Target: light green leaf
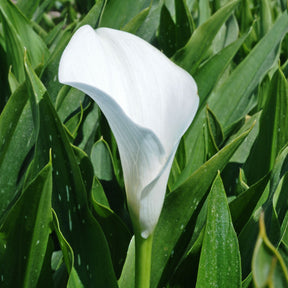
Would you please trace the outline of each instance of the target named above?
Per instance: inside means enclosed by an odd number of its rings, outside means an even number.
[[[101,17],[99,25],[101,27],[106,27],[118,29],[122,28],[130,21],[141,11],[146,8],[150,5],[150,0],[141,0],[137,1],[131,0],[122,1],[112,0],[108,0],[105,6],[104,11]]]
[[[122,30],[129,32],[133,34],[136,34],[138,30],[144,22],[148,15],[150,10],[151,6],[148,7],[144,9],[135,16],[124,26]]]
[[[11,68],[12,67],[10,67],[8,75],[8,80],[11,93],[12,95],[19,86],[19,83],[14,74],[12,73]]]
[[[123,268],[122,273],[118,281],[119,287],[120,288],[134,288],[135,270],[135,240],[134,235],[131,240],[129,245],[127,254],[125,262]]]
[[[199,1],[199,11],[198,26],[199,26],[208,20],[211,15],[211,11],[209,3],[211,1],[207,0],[201,0],[203,1]]]
[[[259,38],[262,38],[270,29],[273,25],[273,19],[272,15],[271,2],[267,0],[261,0],[260,3],[260,8],[259,27]]]
[[[208,284],[211,287],[217,287],[222,288],[227,287],[241,287],[241,271],[240,256],[236,232],[234,230],[232,223],[227,200],[221,177],[220,178],[219,172],[212,186],[210,193],[208,197],[207,220],[200,258],[196,288],[200,287],[204,287]]]
[[[252,270],[254,282],[257,288],[272,287],[283,288],[288,286],[288,273],[287,268],[280,254],[271,243],[266,235],[264,219],[264,214],[262,213],[259,221],[259,225],[260,229],[258,238],[254,252],[252,262]]]
[[[149,13],[145,21],[141,27],[139,29],[136,34],[137,35],[142,38],[151,43],[153,40],[155,36],[157,30],[159,26],[161,10],[164,3],[164,0],[155,0],[150,2],[153,2],[149,12]]]
[[[17,5],[19,9],[22,13],[26,15],[27,18],[31,19],[34,13],[38,7],[40,2],[40,0],[33,1],[27,0],[18,0],[17,3]]]
[[[254,90],[279,56],[279,43],[288,30],[288,16],[286,11],[276,22],[269,32],[265,36],[248,55],[237,67],[226,80],[211,93],[208,100],[208,104],[215,114],[222,125],[225,133],[230,132],[231,128],[250,111],[256,106],[256,97],[252,94]],[[203,127],[205,116],[205,111],[203,108],[198,114],[189,129],[185,135],[185,140],[186,162],[185,173],[188,175],[201,165],[201,157],[203,160],[203,148],[202,139]]]
[[[198,91],[200,99],[200,107],[203,107],[209,94],[215,86],[220,78],[223,74],[237,52],[243,43],[246,38],[246,34],[245,36],[240,38],[220,51],[210,59],[198,68],[194,75],[193,75],[198,86]]]
[[[255,104],[255,99],[251,94],[267,72],[278,58],[279,54],[279,45],[283,37],[288,31],[288,14],[284,12],[271,29],[265,36],[248,55],[237,67],[226,80],[223,84],[213,91],[209,98],[208,103],[211,108],[217,116],[224,127],[224,131],[232,123],[236,122],[252,109]],[[227,107],[227,109],[223,109],[223,107]]]
[[[230,161],[232,162],[244,164],[245,163],[251,151],[251,149],[258,135],[259,131],[259,121],[262,111],[257,113],[252,116],[245,119],[245,123],[243,125],[236,134],[231,136],[228,141],[229,142],[235,138],[238,134],[238,133],[242,133],[242,131],[244,131],[249,127],[254,124],[253,128],[247,137],[245,141],[239,147],[235,153],[232,157]]]
[[[231,2],[218,11],[204,23],[195,30],[188,42],[183,48],[176,52],[172,59],[177,64],[182,67],[193,75],[202,61],[204,60],[205,55],[213,41],[214,38],[218,32],[221,27],[232,13],[236,7],[239,2],[237,1],[231,1]]]
[[[108,143],[107,145],[106,141],[102,138],[94,144],[91,151],[91,159],[94,169],[94,173],[97,178],[101,180],[105,180],[107,181],[112,180],[113,176],[113,167],[111,159],[111,154],[109,150]]]

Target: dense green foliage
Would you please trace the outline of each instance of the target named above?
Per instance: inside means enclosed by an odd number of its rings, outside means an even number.
[[[132,227],[126,205],[123,179],[117,146],[106,120],[95,103],[81,92],[59,83],[57,79],[59,60],[64,49],[76,29],[87,23],[94,28],[101,26],[124,30],[136,34],[154,45],[194,77],[199,89],[200,105],[197,116],[181,142],[172,166],[164,206],[154,236],[152,258],[151,287],[233,287],[288,287],[288,82],[288,26],[287,1],[283,0],[214,0],[136,0],[36,0],[0,1],[0,236],[0,287],[56,287],[111,287],[130,288],[134,287],[134,244]]]

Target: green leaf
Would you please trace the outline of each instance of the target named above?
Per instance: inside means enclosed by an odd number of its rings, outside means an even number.
[[[240,2],[239,9],[239,19],[240,31],[243,33],[247,31],[252,26],[253,20],[253,16],[252,16],[250,4],[252,2],[249,0],[244,0]]]
[[[272,171],[271,180],[271,185],[270,183],[271,190],[271,194],[273,194],[276,190],[281,180],[285,175],[288,171],[288,147],[286,144],[285,148],[282,149],[275,161],[275,164]]]
[[[146,19],[149,13],[151,7],[150,6],[144,9],[131,19],[123,28],[123,30],[133,34],[136,34],[138,30],[144,22]]]
[[[106,237],[109,246],[114,268],[117,278],[120,276],[126,255],[129,242],[132,236],[128,229],[117,214],[116,214],[108,207],[103,205],[96,201],[92,195],[92,201],[93,208],[92,212],[94,216],[97,220],[101,226]],[[99,188],[98,191],[99,194]]]
[[[200,258],[196,287],[204,287],[209,283],[209,287],[241,287],[241,271],[240,256],[237,237],[233,227],[227,201],[226,195],[219,172],[213,184],[208,199],[208,205],[207,220]]]
[[[237,40],[239,36],[239,28],[237,20],[234,14],[232,14],[227,20],[218,33],[213,42],[212,48],[214,53],[220,51],[224,48]]]
[[[217,82],[223,74],[237,52],[245,40],[247,36],[245,35],[229,45],[220,51],[210,59],[198,68],[193,77],[194,77],[198,87],[198,91],[201,103],[199,107],[203,107],[208,96],[217,83]]]
[[[130,21],[141,11],[146,8],[150,5],[150,0],[141,0],[137,1],[131,0],[122,1],[120,2],[116,0],[107,0],[103,13],[100,20],[99,26],[104,27],[108,27],[116,29],[121,29]]]
[[[271,241],[273,241],[274,245],[278,245],[280,242],[281,232],[280,228],[280,224],[275,216],[275,210],[275,204],[273,208],[272,199],[273,201],[274,196],[277,191],[277,187],[281,186],[282,179],[288,171],[287,161],[288,149],[287,145],[281,152],[275,161],[275,165],[271,173],[270,181],[270,185],[267,185],[263,191],[261,196],[256,206],[253,214],[247,222],[239,235],[239,241],[242,260],[242,269],[243,277],[245,277],[250,273],[251,269],[251,261],[253,253],[253,248],[257,240],[258,232],[258,223],[260,212],[261,206],[265,207],[265,214],[266,230],[269,236]],[[286,201],[283,204],[285,205]]]
[[[190,240],[192,231],[187,225],[188,223],[194,227],[196,220],[192,217],[197,217],[199,203],[204,199],[209,188],[217,174],[217,170],[222,170],[225,166],[237,148],[246,137],[250,130],[245,132],[227,146],[221,150],[201,167],[185,182],[180,181],[174,188],[175,191],[169,193],[165,200],[161,215],[155,231],[153,243],[152,254],[151,287],[160,287],[165,286],[167,282],[179,261],[183,253],[185,253],[186,247]],[[134,278],[134,267],[127,268],[128,265],[133,265],[133,253],[134,245],[130,245],[128,251],[126,262],[130,264],[125,265],[121,277],[121,282],[125,283],[122,287],[133,288]]]
[[[152,42],[159,27],[160,17],[161,11],[164,1],[165,0],[153,0],[155,1],[151,1],[152,5],[150,9],[149,13],[145,21],[139,29],[138,28],[137,35],[140,37],[151,43]]]
[[[224,131],[232,123],[239,121],[242,118],[252,109],[255,104],[255,99],[251,94],[278,57],[279,45],[281,40],[288,30],[288,14],[284,12],[271,29],[265,36],[248,55],[237,67],[226,80],[223,84],[213,91],[209,98],[208,103],[224,127]],[[227,109],[223,109],[223,107],[227,107]]]
[[[106,141],[102,138],[94,144],[91,151],[91,159],[94,169],[94,173],[97,178],[101,180],[105,180],[107,181],[112,180],[113,176],[113,167],[111,159],[111,154],[109,150],[108,143],[107,145]]]
[[[205,55],[213,41],[214,38],[221,27],[229,17],[237,6],[240,1],[233,1],[226,5],[218,11],[204,23],[195,30],[188,42],[183,48],[176,52],[172,59],[177,64],[182,67],[193,75],[202,61],[204,60]]]
[[[176,28],[176,41],[177,47],[178,49],[183,47],[188,41],[193,31],[194,25],[192,16],[187,6],[186,1],[186,0],[180,0],[176,1],[175,2],[175,8]]]
[[[253,183],[261,178],[273,168],[276,157],[288,140],[287,122],[288,120],[288,84],[286,79],[281,70],[275,72],[271,82],[268,95],[269,98],[266,101],[261,115],[259,133],[248,158],[245,164],[244,170],[248,180],[248,183]],[[256,165],[257,169],[253,169]],[[265,152],[265,157],[262,156]]]
[[[25,171],[29,162],[29,153],[34,143],[34,137],[32,115],[30,106],[28,102],[28,95],[26,87],[22,85],[12,94],[0,116],[0,195],[0,219],[3,215],[3,214],[14,198],[20,191],[24,176]]]
[[[59,92],[56,99],[55,107],[58,115],[62,122],[70,118],[72,113],[76,114],[75,113],[75,111],[80,108],[81,103],[83,103],[85,99],[85,94],[80,91],[73,88],[71,88],[67,86],[63,86]]]
[[[51,207],[52,183],[52,167],[51,162],[40,171],[35,179],[27,185],[21,196],[10,211],[0,229],[0,282],[4,282],[4,287],[25,287],[29,288],[38,287],[37,283],[39,279],[46,252],[49,235],[51,231],[50,228],[52,220]]]
[[[286,173],[281,179],[274,193],[273,198],[273,205],[274,211],[278,221],[282,227],[281,231],[283,234],[283,225],[286,228],[285,224],[286,220],[285,220],[288,209],[287,203],[286,201],[287,191],[287,187],[288,173]]]
[[[269,179],[270,174],[267,175],[250,187],[244,192],[243,192],[229,204],[230,209],[234,227],[237,232],[240,232],[245,225],[248,221],[252,214],[260,198],[261,197]]]
[[[19,9],[27,18],[31,19],[34,13],[38,7],[40,2],[40,0],[33,1],[27,0],[20,0],[16,2]]]
[[[61,35],[62,31],[65,27],[66,24],[64,19],[64,21],[62,21],[56,25],[55,25],[53,29],[52,29],[45,35],[44,40],[46,44],[49,48],[49,51],[52,53],[55,48],[55,43],[54,43],[59,35]]]
[[[199,1],[199,11],[198,26],[199,26],[208,20],[211,15],[211,11],[209,2],[211,1],[207,0],[201,0],[203,1]]]
[[[151,279],[152,287],[162,283],[163,280],[171,274],[170,270],[177,261],[190,239],[189,231],[191,228],[185,232],[188,223],[192,218],[199,204],[204,198],[217,173],[217,170],[222,170],[225,166],[237,148],[246,137],[250,130],[245,132],[232,142],[221,150],[204,164],[196,171],[192,174],[190,178],[183,183],[184,178],[175,184],[174,191],[169,194],[165,200],[161,215],[155,231],[152,258],[152,268]],[[174,249],[173,260],[171,257],[172,264],[165,267],[169,260],[171,254]],[[181,241],[178,239],[182,239],[182,245],[177,244],[177,248],[181,251],[176,251],[175,245]]]
[[[225,80],[222,84],[216,87],[210,95],[208,100],[208,104],[215,114],[222,125],[225,133],[230,132],[231,128],[249,112],[256,106],[256,102],[255,95],[251,94],[266,74],[268,70],[278,58],[279,44],[281,40],[287,31],[288,23],[288,16],[286,11],[276,22],[269,32],[265,36],[255,47],[249,54]],[[203,126],[205,118],[205,111],[203,108],[197,115],[195,119],[185,135],[185,140],[186,162],[185,173],[189,175],[189,173],[199,167],[203,158],[203,148],[202,140]]]
[[[42,71],[40,75],[41,80],[49,92],[52,102],[55,103],[57,96],[59,91],[62,86],[58,81],[58,77],[57,73],[60,60],[60,58],[72,35],[75,25],[69,25],[65,30],[61,32],[53,42],[53,46],[55,46],[48,61],[46,61]]]
[[[64,237],[72,247],[75,258],[75,268],[84,287],[117,287],[117,283],[112,264],[108,246],[103,232],[100,226],[91,213],[88,207],[86,188],[92,184],[86,183],[85,185],[79,162],[79,157],[75,155],[73,148],[70,144],[65,130],[46,92],[35,94],[35,91],[42,90],[43,86],[28,63],[26,63],[27,82],[30,83],[31,89],[29,89],[30,97],[38,99],[38,101],[33,100],[34,110],[38,110],[39,120],[35,124],[39,131],[35,150],[34,164],[30,171],[36,171],[45,163],[47,156],[47,152],[52,148],[53,171],[53,190],[52,201],[53,207],[59,218],[59,224]]]
[[[211,110],[207,107],[206,114],[205,136],[205,145],[206,151],[205,153],[208,161],[209,157],[210,158],[219,151],[219,148],[222,143],[224,135],[223,134],[222,128],[220,124],[215,116]]]
[[[43,63],[48,59],[49,52],[44,42],[40,37],[33,29],[31,24],[25,17],[11,1],[1,0],[0,3],[0,13],[2,16],[2,20],[4,35],[5,36],[6,50],[8,61],[12,66],[12,68],[17,79],[21,83],[25,79],[23,63],[24,53],[24,47],[26,48],[29,60],[34,68]]]
[[[98,107],[95,102],[90,104],[90,111],[88,112],[81,125],[80,130],[82,133],[82,138],[78,140],[78,147],[85,151],[89,156],[91,153],[92,146],[94,145],[94,139],[96,138],[96,134],[98,130],[99,126],[100,111]]]
[[[122,273],[118,281],[119,287],[120,288],[134,288],[135,270],[135,239],[133,235],[128,248],[127,256],[123,267]]]
[[[83,117],[83,108],[81,104],[80,109],[77,110],[75,114],[70,117],[65,121],[65,125],[68,130],[71,134],[72,138],[75,139],[77,135],[79,127],[80,127]]]
[[[260,3],[260,8],[259,27],[259,37],[261,38],[269,31],[273,24],[272,13],[273,13],[271,7],[271,2],[267,0],[261,0]]]
[[[74,262],[75,260],[73,251],[71,247],[64,237],[60,229],[59,225],[59,221],[57,216],[54,210],[52,208],[53,216],[53,224],[54,230],[58,239],[59,243],[62,253],[63,257],[67,270],[68,274],[69,274],[67,286],[69,288],[80,288],[84,287],[80,280],[76,270],[75,270],[74,266]]]
[[[166,56],[171,57],[175,52],[177,48],[176,43],[176,26],[171,16],[169,11],[166,6],[164,4],[161,10],[161,14],[159,30],[158,37],[159,44],[161,49]]]
[[[15,91],[19,86],[20,85],[14,74],[12,73],[11,68],[12,67],[10,67],[8,75],[8,80],[11,93],[13,94]]]
[[[93,26],[91,27],[95,29],[96,29],[99,18],[102,12],[106,2],[106,0],[95,0],[92,2],[96,2],[91,9],[90,8],[88,12],[85,16],[78,24],[75,28],[75,31],[82,26],[87,25]]]
[[[288,286],[288,272],[283,259],[280,254],[271,243],[266,235],[264,219],[264,214],[262,213],[259,221],[259,225],[260,229],[258,239],[255,248],[252,261],[252,270],[254,282],[257,288],[266,287],[276,287],[283,288]]]
[[[261,111],[252,116],[245,119],[245,123],[243,125],[236,134],[231,136],[228,141],[229,142],[234,139],[237,135],[238,133],[242,133],[244,131],[249,127],[254,124],[253,128],[247,137],[245,141],[239,147],[235,153],[232,157],[230,161],[232,162],[244,164],[245,163],[251,151],[251,149],[258,135],[259,131],[259,120],[261,115]]]

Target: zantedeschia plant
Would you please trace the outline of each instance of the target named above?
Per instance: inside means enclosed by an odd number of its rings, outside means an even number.
[[[129,210],[136,234],[145,239],[152,234],[159,218],[163,203],[170,170],[177,147],[182,136],[191,123],[196,113],[199,101],[196,83],[188,73],[173,63],[163,54],[151,45],[135,35],[125,32],[107,28],[99,28],[95,30],[87,25],[80,28],[71,39],[62,56],[59,69],[59,81],[81,90],[87,94],[97,103],[107,119],[116,139],[118,145],[123,171]]]

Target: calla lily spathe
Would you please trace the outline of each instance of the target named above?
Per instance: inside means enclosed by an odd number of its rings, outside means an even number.
[[[166,56],[148,43],[136,36],[129,33],[108,28],[100,28],[93,30],[90,26],[86,25],[77,30],[64,51],[59,65],[59,82],[72,86],[82,91],[88,95],[97,103],[107,119],[117,141],[123,172],[129,210],[134,226],[143,238],[147,238],[153,231],[158,221],[163,204],[169,174],[174,156],[180,140],[182,136],[191,123],[197,111],[199,99],[197,95],[197,87],[195,82],[189,74],[169,60]]]

